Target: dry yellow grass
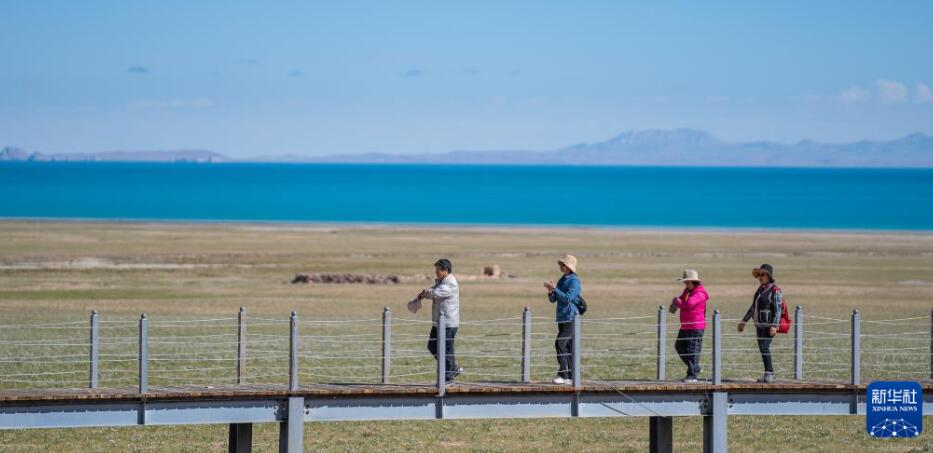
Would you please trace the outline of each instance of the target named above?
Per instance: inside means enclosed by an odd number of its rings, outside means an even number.
[[[374,285],[293,285],[285,283],[297,272],[351,272],[410,275],[429,274],[437,257],[450,257],[458,274],[478,274],[485,265],[497,264],[516,278],[497,280],[472,279],[462,283],[463,319],[484,319],[518,315],[528,305],[536,316],[552,316],[554,307],[547,302],[540,282],[557,277],[555,258],[565,253],[575,253],[591,310],[587,318],[651,316],[679,290],[674,280],[683,266],[699,269],[712,295],[711,308],[719,308],[728,320],[742,316],[756,285],[749,271],[763,262],[771,262],[791,304],[804,305],[807,314],[846,319],[855,307],[869,320],[929,315],[933,290],[933,235],[924,233],[871,233],[502,228],[325,226],[241,224],[163,224],[0,221],[0,324],[83,321],[91,309],[100,310],[102,319],[129,320],[146,311],[155,320],[235,315],[239,306],[246,306],[252,316],[283,318],[293,309],[305,320],[375,318],[387,304],[400,317],[424,319],[404,312],[404,303],[424,284]],[[452,449],[473,451],[524,450],[644,451],[647,444],[647,420],[470,421],[307,424],[307,449],[343,451]],[[0,432],[0,451],[88,451],[111,450],[193,451],[224,450],[224,427],[197,427],[14,431]],[[851,449],[902,451],[933,449],[924,438],[894,442],[871,441],[864,435],[863,418],[770,418],[764,431],[760,419],[733,417],[730,422],[730,448],[734,451],[760,451],[761,445],[790,445],[781,450],[824,451]],[[678,450],[699,451],[700,425],[697,418],[675,421]],[[258,448],[274,447],[274,427],[260,427],[256,435]],[[625,364],[626,372],[650,374],[650,365]],[[755,354],[735,358],[733,364],[749,361],[746,368],[759,368]],[[929,367],[922,353],[913,358],[918,374]],[[669,375],[678,376],[681,371],[676,362],[669,362]],[[615,369],[596,371],[610,378]]]

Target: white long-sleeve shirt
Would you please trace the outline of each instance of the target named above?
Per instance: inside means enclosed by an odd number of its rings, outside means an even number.
[[[432,320],[436,327],[441,313],[443,313],[446,319],[446,327],[459,327],[460,315],[460,300],[459,285],[457,280],[453,274],[449,274],[443,280],[437,281],[433,287],[426,289],[426,296],[433,301],[432,308]]]

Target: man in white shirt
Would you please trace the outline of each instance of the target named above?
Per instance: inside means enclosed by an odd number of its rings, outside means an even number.
[[[435,274],[436,278],[434,286],[425,289],[417,296],[418,300],[426,298],[432,300],[432,317],[433,323],[428,344],[428,349],[437,360],[437,325],[441,314],[445,315],[445,335],[446,339],[445,354],[446,381],[450,382],[464,370],[456,364],[454,342],[459,325],[460,318],[459,309],[460,305],[459,286],[456,278],[452,273],[452,263],[447,259],[440,259],[435,264]]]

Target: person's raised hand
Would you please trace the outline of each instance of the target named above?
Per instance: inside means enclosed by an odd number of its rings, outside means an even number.
[[[544,283],[544,285],[550,293],[552,291],[557,287],[553,281],[548,281]]]

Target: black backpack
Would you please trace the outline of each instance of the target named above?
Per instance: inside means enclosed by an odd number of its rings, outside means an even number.
[[[574,304],[578,309],[578,313],[581,315],[585,314],[587,310],[587,304],[585,300],[582,295],[579,295],[576,302]]]

